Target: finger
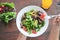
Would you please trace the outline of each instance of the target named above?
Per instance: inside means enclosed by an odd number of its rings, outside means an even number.
[[[60,22],[60,16],[58,17],[59,19],[59,24]]]
[[[55,23],[57,18],[57,16],[56,16],[53,21],[53,23]]]
[[[56,16],[53,21],[53,24],[57,24],[56,23],[60,24],[60,16]]]
[[[56,22],[59,23],[60,23],[60,17],[59,15],[56,19]]]
[[[58,17],[59,19],[60,22],[60,16]]]

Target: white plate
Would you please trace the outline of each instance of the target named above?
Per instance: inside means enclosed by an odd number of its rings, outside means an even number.
[[[36,37],[42,35],[46,30],[48,26],[49,22],[48,16],[46,12],[40,7],[32,5],[25,7],[19,11],[19,12],[16,19],[16,24],[19,31],[24,35],[30,37]],[[37,11],[41,11],[46,14],[45,19],[45,25],[36,33],[38,34],[28,34],[28,32],[26,32],[22,29],[20,24],[21,22],[22,15],[24,15],[24,13],[32,9],[37,10]]]

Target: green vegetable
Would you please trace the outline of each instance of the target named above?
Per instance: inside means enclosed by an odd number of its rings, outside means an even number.
[[[43,20],[41,27],[42,26],[43,27],[45,23]]]
[[[3,22],[7,23],[11,20],[16,17],[16,12],[12,12],[8,10],[9,11],[7,11],[4,9],[3,9],[1,13],[0,14],[0,21],[5,21]],[[4,2],[6,3],[0,3],[0,6],[4,5],[4,8],[5,8],[5,6],[11,9],[13,8],[14,11],[14,3]],[[5,11],[6,11],[6,12],[2,12]]]
[[[1,22],[2,20],[6,23],[8,23],[11,19],[15,18],[16,14],[16,12],[6,12],[8,13],[4,13],[0,14],[0,18]]]
[[[33,9],[31,10],[29,11],[32,12],[35,10]]]
[[[37,20],[34,20],[34,26],[37,26],[38,22]]]
[[[33,18],[32,19],[32,14],[31,16],[32,12],[36,12],[33,10],[31,10],[27,12],[26,11],[25,15],[22,15],[26,17],[24,20],[23,19],[21,23],[27,28],[27,31],[30,35],[32,33],[32,29],[33,30],[37,32],[41,29],[40,28],[44,26],[45,22],[44,21],[40,24],[39,24],[37,19]],[[35,15],[37,15],[36,13]],[[23,18],[23,17],[22,16],[22,18]],[[33,21],[33,19],[34,19],[34,20]]]
[[[8,6],[12,8],[14,8],[14,3],[10,3],[6,2],[5,3],[1,3],[0,5],[3,5]]]

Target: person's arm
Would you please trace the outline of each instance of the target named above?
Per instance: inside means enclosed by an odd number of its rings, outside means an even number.
[[[59,30],[60,22],[60,18],[58,19],[57,20],[57,16],[53,21],[54,21],[53,24],[50,34],[48,38],[48,40],[59,40]]]
[[[59,40],[59,31],[56,27],[52,27],[48,40]]]
[[[27,36],[24,36],[24,35],[20,33],[18,36],[17,40],[26,40]]]

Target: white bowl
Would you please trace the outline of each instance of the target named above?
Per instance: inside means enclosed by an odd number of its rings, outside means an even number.
[[[16,19],[16,24],[19,31],[26,36],[31,37],[36,37],[42,35],[46,30],[48,26],[49,22],[47,13],[40,7],[32,5],[25,7],[19,11],[19,12]],[[25,32],[21,27],[20,22],[21,24],[21,19],[25,12],[29,11],[30,10],[32,9],[37,10],[37,11],[41,11],[46,14],[45,19],[45,25],[36,33],[38,34],[28,34],[28,32]]]

